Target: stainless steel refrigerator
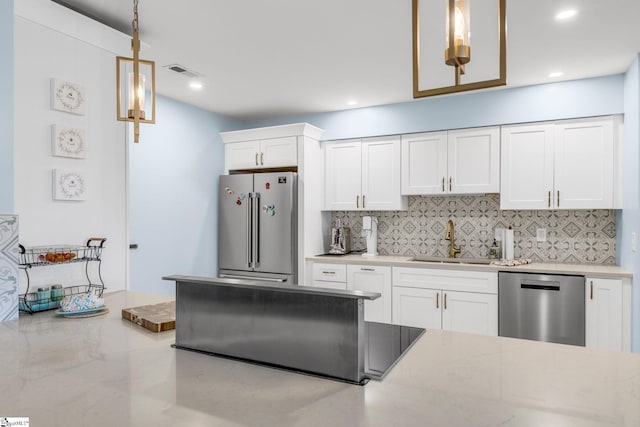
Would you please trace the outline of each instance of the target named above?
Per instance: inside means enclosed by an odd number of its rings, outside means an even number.
[[[219,223],[218,268],[220,277],[267,280],[293,284],[297,284],[297,174],[292,172],[271,172],[267,173],[224,175],[219,178]]]

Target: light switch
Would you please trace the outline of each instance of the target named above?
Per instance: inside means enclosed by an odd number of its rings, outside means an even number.
[[[635,231],[634,231],[632,232],[631,233],[631,249],[634,253],[637,249],[637,235]]]
[[[542,228],[537,228],[536,231],[536,241],[539,242],[544,242],[547,240],[547,236],[546,229]]]

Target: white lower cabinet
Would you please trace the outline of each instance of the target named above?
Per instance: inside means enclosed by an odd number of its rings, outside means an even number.
[[[391,290],[391,267],[385,266],[361,265],[347,265],[347,290],[354,290],[380,293],[381,297],[375,300],[369,300],[365,301],[365,321],[388,323],[392,323]]]
[[[585,330],[586,346],[588,347],[618,351],[623,350],[623,291],[622,280],[595,278],[587,278],[585,293],[586,306],[585,315],[586,319]]]
[[[393,323],[402,325],[497,336],[498,326],[497,273],[417,268],[406,268],[398,267],[393,269],[393,289],[392,293],[393,309]]]

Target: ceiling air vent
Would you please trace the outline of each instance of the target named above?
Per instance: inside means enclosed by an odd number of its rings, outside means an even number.
[[[194,71],[190,70],[183,66],[178,64],[170,64],[163,67],[166,68],[182,75],[189,78],[199,77],[200,75]]]

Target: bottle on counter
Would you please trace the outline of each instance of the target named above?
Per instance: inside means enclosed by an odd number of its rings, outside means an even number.
[[[501,248],[497,243],[496,239],[494,239],[492,245],[490,249],[489,256],[490,259],[501,259]]]

